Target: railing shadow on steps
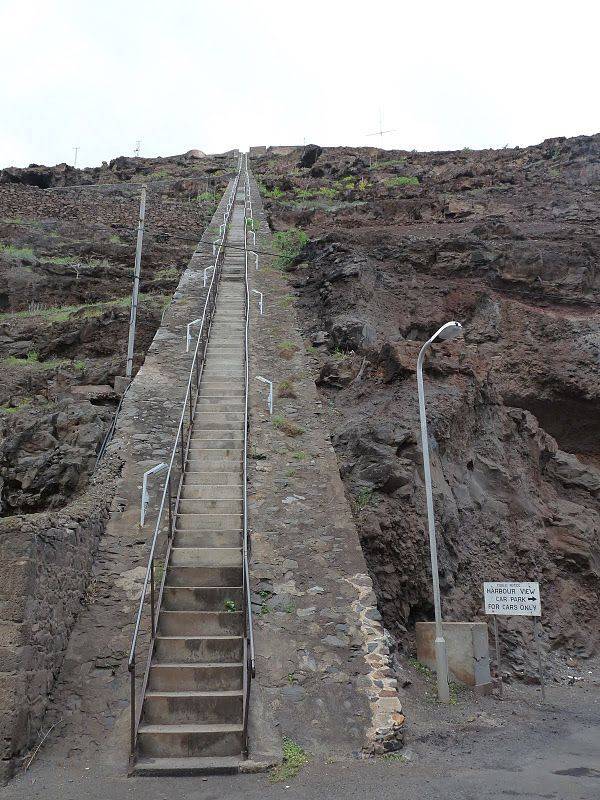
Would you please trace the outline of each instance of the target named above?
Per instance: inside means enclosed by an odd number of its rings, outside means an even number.
[[[241,159],[240,168],[228,197],[224,231],[215,258],[213,273],[207,293],[187,385],[186,392],[166,476],[156,523],[152,537],[147,567],[135,623],[128,662],[128,670],[130,674],[130,765],[134,764],[137,736],[157,631],[158,612],[160,608],[169,560],[191,436],[195,409],[198,400],[200,383],[204,366],[212,321],[216,307],[217,293],[225,255],[227,231],[230,223],[241,174]],[[145,670],[140,693],[140,702],[136,704],[136,657],[145,609],[149,611],[150,635]],[[244,729],[244,743],[247,743],[247,728],[245,724]],[[159,550],[159,544],[163,547],[164,557]],[[244,460],[244,481],[246,472],[246,465]],[[246,510],[244,501],[244,519],[246,519]]]

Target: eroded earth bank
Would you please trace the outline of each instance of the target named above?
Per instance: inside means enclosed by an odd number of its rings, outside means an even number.
[[[353,506],[384,620],[406,654],[411,654],[414,622],[432,616],[415,375],[417,354],[422,343],[444,322],[457,318],[465,327],[465,340],[436,346],[425,367],[444,611],[446,619],[482,619],[482,581],[538,579],[542,587],[545,654],[555,679],[565,681],[599,651],[600,631],[597,614],[600,584],[600,524],[599,303],[598,299],[600,136],[550,140],[532,148],[432,153],[339,148],[272,148],[251,160],[280,249],[314,359],[317,382],[330,407],[330,424],[340,469]],[[510,617],[502,626],[503,645],[508,654],[507,675],[533,679],[536,671],[530,621]]]

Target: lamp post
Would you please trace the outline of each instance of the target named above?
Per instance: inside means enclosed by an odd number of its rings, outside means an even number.
[[[429,338],[421,348],[417,361],[417,380],[424,474],[427,508],[429,540],[430,550],[436,631],[435,646],[435,652],[438,698],[440,702],[448,703],[450,699],[449,690],[446,645],[443,631],[440,596],[435,524],[430,466],[429,448],[423,379],[423,364],[426,353],[430,346],[437,340],[449,340],[461,336],[463,332],[462,324],[452,321],[445,324]]]

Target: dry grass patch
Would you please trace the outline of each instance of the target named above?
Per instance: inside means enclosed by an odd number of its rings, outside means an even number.
[[[303,428],[296,423],[283,417],[277,416],[273,418],[273,424],[276,429],[279,430],[289,437],[294,437],[302,435],[305,432]]]
[[[277,387],[277,391],[278,397],[283,398],[297,398],[297,393],[296,393],[293,381],[290,379],[285,379],[279,383]]]

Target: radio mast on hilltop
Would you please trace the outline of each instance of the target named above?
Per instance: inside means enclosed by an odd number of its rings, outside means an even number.
[[[399,132],[395,129],[383,130],[383,112],[381,108],[379,110],[379,130],[371,133],[366,134],[366,136],[380,136],[381,142],[383,145],[383,136],[389,134]],[[377,156],[375,156],[375,161],[377,160]]]
[[[374,136],[379,135],[383,141],[383,136],[388,134],[397,132],[397,129],[383,130],[383,112],[381,108],[379,110],[379,130],[365,135],[370,136]]]
[[[141,140],[136,140],[136,145],[134,151],[134,157],[140,157]]]

